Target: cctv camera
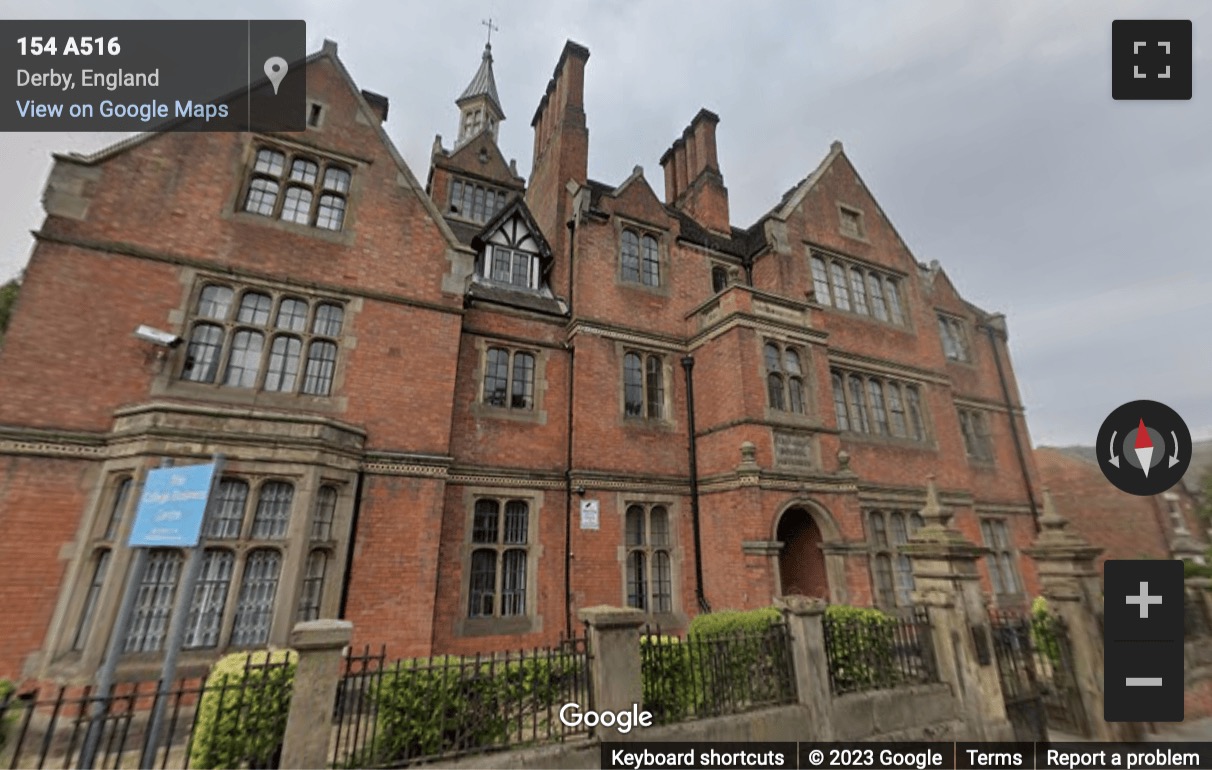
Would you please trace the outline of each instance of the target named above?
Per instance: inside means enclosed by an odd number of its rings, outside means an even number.
[[[151,327],[144,325],[140,325],[134,332],[135,336],[144,341],[149,342],[162,347],[175,348],[183,342],[182,338],[176,335]]]

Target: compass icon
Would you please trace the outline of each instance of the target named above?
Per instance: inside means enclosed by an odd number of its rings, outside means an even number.
[[[1172,487],[1182,478],[1190,462],[1191,440],[1189,429],[1179,415],[1169,407],[1156,401],[1140,400],[1122,405],[1112,412],[1101,425],[1096,442],[1096,452],[1100,467],[1109,481],[1122,491],[1141,496],[1158,494]]]

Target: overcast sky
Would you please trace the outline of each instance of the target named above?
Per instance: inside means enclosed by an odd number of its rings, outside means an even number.
[[[502,149],[528,175],[532,142],[529,123],[566,38],[590,48],[586,88],[591,177],[618,184],[640,163],[659,193],[663,180],[658,158],[702,106],[719,113],[719,156],[735,225],[748,227],[818,163],[838,138],[920,262],[938,259],[966,298],[985,309],[1007,313],[1013,358],[1035,444],[1092,444],[1102,419],[1119,404],[1142,397],[1166,402],[1182,414],[1197,439],[1212,435],[1212,4],[1193,1],[936,0],[732,2],[450,0],[443,2],[256,2],[256,18],[303,18],[312,51],[330,37],[359,85],[391,98],[388,131],[417,176],[424,180],[435,133],[450,145],[458,123],[453,101],[476,70],[486,30],[480,22],[492,13],[501,29],[493,37],[496,78],[507,119],[499,136]],[[1110,94],[1110,31],[1115,18],[1186,18],[1194,21],[1194,98],[1188,102],[1114,102]],[[0,136],[0,281],[20,271],[41,217],[39,198],[53,151],[92,151],[120,137],[102,134],[15,134]],[[247,18],[253,3],[212,0],[203,5],[129,0],[5,4],[3,14],[43,18]]]

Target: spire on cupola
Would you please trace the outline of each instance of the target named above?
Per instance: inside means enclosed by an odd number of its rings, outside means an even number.
[[[461,144],[474,137],[484,130],[488,131],[495,143],[499,123],[505,119],[498,94],[492,67],[491,38],[492,32],[498,29],[490,19],[483,22],[488,28],[488,40],[483,51],[481,63],[471,81],[455,103],[461,111],[460,126],[457,144]]]

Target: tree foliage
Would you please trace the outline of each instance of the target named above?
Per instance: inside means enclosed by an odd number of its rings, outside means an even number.
[[[15,278],[0,286],[0,341],[2,341],[11,316],[12,310],[15,305],[21,284],[19,278]]]

